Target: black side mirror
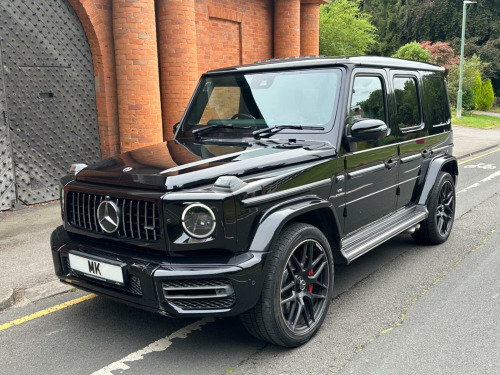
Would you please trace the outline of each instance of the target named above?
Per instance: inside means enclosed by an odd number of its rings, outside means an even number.
[[[356,139],[351,140],[353,141],[360,140],[380,140],[388,136],[389,129],[385,122],[380,120],[374,119],[363,119],[354,123],[351,127],[351,136]]]

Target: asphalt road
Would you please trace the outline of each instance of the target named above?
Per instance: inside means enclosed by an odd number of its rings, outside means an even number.
[[[0,313],[0,374],[157,374],[333,374],[409,374],[413,373],[472,374],[500,373],[500,331],[500,289],[498,281],[500,258],[500,149],[488,151],[486,156],[461,160],[457,198],[458,204],[455,224],[451,238],[444,245],[429,247],[416,246],[408,235],[400,235],[347,266],[336,267],[335,296],[322,329],[311,342],[300,348],[288,350],[264,344],[246,333],[237,319],[169,319],[116,303],[101,297],[80,300],[86,293],[76,291],[42,300],[26,306],[11,308]]]

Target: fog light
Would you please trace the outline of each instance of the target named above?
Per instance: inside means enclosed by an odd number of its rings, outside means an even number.
[[[191,237],[199,239],[209,237],[214,232],[216,225],[215,215],[209,207],[200,203],[194,203],[185,208],[181,218],[184,231]]]

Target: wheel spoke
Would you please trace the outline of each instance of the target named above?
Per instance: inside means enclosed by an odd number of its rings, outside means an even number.
[[[281,303],[282,305],[293,301],[296,301],[296,295],[294,292],[293,295],[281,301]]]
[[[439,217],[438,222],[438,229],[440,234],[443,234],[443,230],[444,220],[442,217]]]
[[[324,268],[327,264],[327,263],[326,259],[318,268],[315,273],[315,274],[309,277],[312,280],[317,280],[318,278],[321,274]]]
[[[307,271],[311,270],[312,268],[314,253],[314,242],[310,241],[307,245],[307,252],[308,262],[307,267],[305,267]]]
[[[322,253],[313,261],[312,265],[312,269],[314,269],[317,265],[325,256],[325,255],[326,254]]]
[[[299,319],[302,313],[303,307],[303,306],[300,302],[295,304],[299,305],[295,313],[295,318],[292,325],[292,329],[295,330]]]
[[[302,265],[298,260],[295,255],[296,254],[292,254],[292,256],[290,258],[291,260],[294,264],[297,269],[301,269],[302,267]]]
[[[294,287],[295,283],[293,280],[291,282],[281,289],[281,294],[285,293],[285,292]]]

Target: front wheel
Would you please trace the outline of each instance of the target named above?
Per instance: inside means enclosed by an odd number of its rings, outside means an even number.
[[[440,244],[445,242],[448,238],[451,232],[453,225],[455,213],[455,205],[456,201],[454,180],[450,174],[446,172],[441,172],[433,189],[427,206],[429,213],[428,218],[422,222],[419,230],[413,234],[414,239],[419,243],[434,244]]]
[[[325,318],[332,295],[334,270],[332,254],[328,241],[320,230],[313,226],[301,223],[293,223],[283,230],[268,259],[269,267],[264,284],[260,301],[253,309],[241,315],[241,319],[245,327],[250,333],[258,338],[280,346],[295,347],[304,344],[317,332]]]

